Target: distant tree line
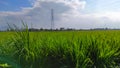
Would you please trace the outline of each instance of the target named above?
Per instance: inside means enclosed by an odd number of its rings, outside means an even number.
[[[29,31],[68,31],[77,30],[73,28],[68,28],[66,29],[62,27],[62,28],[57,29],[59,28],[53,29],[46,29],[42,28],[38,29],[34,28],[29,28]]]
[[[35,28],[30,28],[27,30],[32,31],[73,31],[86,30],[120,30],[120,29],[116,29],[104,28],[100,28],[88,29],[78,29],[72,28],[68,28],[60,27],[62,28],[57,29],[59,28],[53,29],[49,29],[39,28],[41,29]],[[24,29],[12,29],[0,30],[0,32],[7,31],[15,31],[16,30],[21,31],[25,31],[27,29],[22,28]]]

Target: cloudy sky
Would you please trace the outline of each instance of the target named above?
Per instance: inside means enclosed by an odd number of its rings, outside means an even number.
[[[104,27],[113,28],[120,28],[120,0],[0,0],[0,29],[5,29],[8,27],[7,23],[11,24],[15,24],[19,26],[21,25],[21,20],[22,20],[26,23],[27,23],[29,27],[40,28],[50,28],[51,26],[51,9],[54,9],[54,16],[55,28],[61,28],[59,27],[70,28],[84,29],[95,28],[106,28]]]

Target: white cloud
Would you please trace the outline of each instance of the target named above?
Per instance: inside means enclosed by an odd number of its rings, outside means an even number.
[[[66,28],[70,27],[77,28],[89,28],[106,27],[116,27],[112,25],[114,24],[115,25],[117,24],[118,25],[120,21],[120,12],[111,12],[97,13],[86,14],[81,12],[81,10],[84,10],[87,4],[88,3],[84,0],[80,1],[82,0],[30,0],[30,1],[33,6],[31,7],[26,8],[22,8],[22,10],[18,12],[14,12],[10,11],[6,12],[0,12],[0,25],[6,26],[6,19],[10,24],[14,24],[12,23],[19,25],[21,24],[20,21],[22,19],[26,22],[27,22],[30,27],[32,22],[33,26],[34,27],[39,28],[43,27],[44,28],[50,28],[51,15],[49,14],[51,14],[51,10],[52,8],[54,9],[55,23],[56,28],[62,27],[66,27]]]
[[[41,2],[50,2],[59,3],[63,3],[65,5],[77,10],[78,9],[84,9],[86,4],[86,1],[74,0],[35,0],[33,6],[36,7],[40,7],[41,6]],[[32,2],[33,2],[33,1],[32,0]]]

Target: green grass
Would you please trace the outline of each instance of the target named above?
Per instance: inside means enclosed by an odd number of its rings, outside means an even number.
[[[97,31],[61,31],[53,32],[55,31],[49,32],[51,31],[35,32],[29,32],[26,28],[26,31],[22,32],[4,32],[0,33],[2,36],[0,39],[5,40],[0,43],[0,64],[6,64],[6,63],[11,66],[11,67],[8,68],[119,68],[120,62],[120,32],[119,30],[115,30]],[[8,38],[10,39],[5,39]]]
[[[10,38],[13,34],[13,32],[0,32],[0,42],[6,40],[6,39],[10,39]]]

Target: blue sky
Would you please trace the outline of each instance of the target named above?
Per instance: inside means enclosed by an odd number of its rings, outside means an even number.
[[[32,6],[29,0],[0,0],[0,11],[19,11],[24,7],[31,7]]]
[[[84,28],[82,29],[91,28],[102,28],[106,27],[111,28],[120,28],[120,0],[0,0],[0,29],[2,29],[7,28],[7,27],[6,23],[13,24],[15,24],[19,26],[21,23],[21,19],[25,21],[28,25],[30,28],[31,24],[36,28],[50,28],[50,9],[54,9],[55,13],[54,12],[55,20],[55,28],[65,27],[66,28],[77,28],[79,29]]]
[[[96,0],[98,1],[92,0],[84,0],[87,2],[86,9],[87,11],[92,12],[94,11],[95,12],[110,11],[120,11],[119,7],[120,9],[120,0]],[[31,0],[0,0],[0,11],[19,11],[24,7],[32,7],[32,5],[30,1]]]

